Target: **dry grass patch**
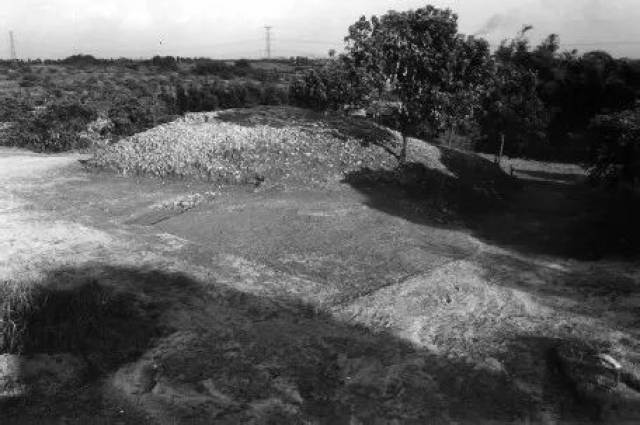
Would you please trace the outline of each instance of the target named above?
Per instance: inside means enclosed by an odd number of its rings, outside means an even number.
[[[146,343],[154,334],[152,323],[147,316],[146,307],[132,294],[118,291],[95,280],[61,274],[61,277],[51,276],[41,282],[0,281],[0,354],[70,353],[85,357],[97,370],[103,370],[126,360],[146,347]]]

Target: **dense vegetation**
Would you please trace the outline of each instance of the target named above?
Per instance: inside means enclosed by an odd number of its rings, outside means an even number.
[[[607,52],[560,52],[558,36],[552,34],[535,47],[527,39],[528,26],[492,53],[484,39],[459,34],[455,13],[430,6],[406,12],[389,12],[381,17],[361,18],[348,29],[345,53],[322,60],[300,58],[272,61],[218,61],[207,59],[156,56],[150,60],[98,59],[88,55],[75,55],[60,61],[45,60],[0,64],[0,97],[0,121],[15,123],[1,136],[1,143],[51,151],[85,147],[97,138],[108,142],[140,132],[188,112],[268,105],[289,104],[322,111],[349,111],[364,107],[370,115],[408,135],[493,153],[503,149],[506,155],[587,163],[592,167],[592,176],[599,181],[635,181],[639,178],[637,162],[636,106],[640,85],[640,60],[614,59]],[[397,155],[404,161],[404,148]]]
[[[38,151],[60,151],[85,148],[97,142],[108,143],[172,120],[184,113],[262,105],[280,105],[289,103],[288,76],[305,67],[296,66],[298,60],[293,58],[286,63],[276,62],[263,64],[259,61],[252,64],[244,60],[229,63],[221,61],[167,57],[155,57],[148,61],[116,60],[101,60],[89,55],[77,55],[58,61],[0,62],[0,123],[9,123],[0,135],[0,144],[25,147]]]
[[[407,134],[451,144],[451,140],[471,139],[477,150],[493,153],[503,150],[507,155],[586,163],[591,167],[593,178],[598,181],[636,181],[640,176],[638,165],[638,140],[634,132],[637,100],[640,92],[640,60],[615,59],[605,52],[597,51],[579,55],[576,51],[560,52],[558,35],[552,34],[536,47],[531,46],[526,33],[532,28],[527,26],[513,39],[504,41],[492,55],[485,40],[464,36],[457,32],[457,16],[449,11],[428,7],[403,13],[391,12],[381,17],[362,18],[349,29],[346,54],[317,71],[309,71],[292,86],[295,100],[303,106],[328,109],[338,105],[387,105],[386,122]]]

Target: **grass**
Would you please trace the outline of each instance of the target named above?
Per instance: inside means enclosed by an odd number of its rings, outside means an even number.
[[[93,366],[102,369],[121,362],[145,347],[145,343],[154,333],[151,322],[147,317],[144,306],[132,294],[116,291],[93,280],[77,280],[72,277],[65,284],[58,278],[53,277],[44,282],[26,282],[6,281],[0,282],[0,354],[71,353],[87,357]]]
[[[32,296],[35,289],[31,286],[21,285],[11,281],[5,281],[0,284],[0,324],[1,328],[0,333],[0,353],[13,353],[20,352],[22,349],[25,330],[25,320],[33,306]]]

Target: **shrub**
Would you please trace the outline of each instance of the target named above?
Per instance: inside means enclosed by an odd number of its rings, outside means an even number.
[[[176,61],[175,57],[169,56],[154,56],[151,61],[152,64],[162,70],[174,71],[178,69],[177,61]]]
[[[299,106],[317,110],[341,110],[344,106],[355,107],[364,106],[369,99],[371,92],[371,87],[368,76],[360,69],[356,68],[348,58],[342,57],[338,60],[332,61],[322,68],[309,70],[294,80],[290,87],[289,97],[292,103]]]
[[[260,105],[287,105],[289,100],[286,88],[271,84],[266,85],[254,82],[236,81],[228,83],[216,80],[211,83],[200,85],[191,84],[185,91],[184,86],[177,84],[176,89],[176,96],[172,100],[176,113],[211,111],[222,109],[249,107]]]
[[[229,79],[233,77],[233,67],[226,64],[226,63],[218,61],[200,61],[196,63],[193,72],[197,75],[215,75],[221,78],[225,79]]]
[[[288,91],[284,88],[273,84],[267,84],[262,91],[262,96],[261,103],[264,105],[284,105],[289,103]]]
[[[113,123],[113,131],[116,136],[129,136],[152,127],[155,123],[154,112],[150,104],[140,99],[134,97],[118,98],[109,109],[107,113],[108,117]]]
[[[31,108],[24,99],[13,97],[4,97],[0,99],[0,122],[12,122],[17,120],[26,115]]]
[[[640,179],[640,108],[607,115],[596,116],[592,121],[590,127],[591,140],[590,175],[594,181],[607,183],[626,182],[634,184]]]
[[[77,54],[78,55],[73,55],[66,58],[61,61],[62,63],[75,66],[82,67],[93,65],[99,65],[102,61],[98,59],[91,55]]]
[[[289,97],[295,105],[317,110],[322,110],[328,107],[327,87],[318,73],[318,72],[312,69],[306,72],[302,77],[293,81],[290,87]]]
[[[35,86],[37,81],[40,80],[38,76],[32,73],[28,73],[24,75],[19,83],[20,87],[31,87]]]
[[[97,112],[86,105],[76,102],[62,102],[49,105],[39,110],[22,115],[15,123],[8,138],[11,145],[28,148],[38,151],[47,152],[59,152],[86,147],[86,142],[81,135],[89,123],[97,118]]]
[[[110,363],[125,361],[128,357],[143,350],[149,338],[155,334],[151,321],[147,319],[143,306],[132,294],[119,292],[90,279],[90,281],[73,283],[63,288],[58,286],[56,282],[35,283],[25,282],[0,281],[0,353],[25,354],[70,352],[76,354],[83,354],[88,359],[96,360],[97,364],[92,365],[102,369]],[[137,325],[135,329],[129,328],[133,322]]]

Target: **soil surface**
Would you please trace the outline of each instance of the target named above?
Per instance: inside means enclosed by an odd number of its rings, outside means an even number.
[[[1,424],[150,423],[360,424],[639,423],[640,403],[633,389],[604,403],[577,391],[552,354],[558,345],[576,341],[600,345],[628,371],[640,364],[640,265],[637,261],[612,259],[596,252],[579,225],[589,194],[581,169],[559,166],[550,175],[540,171],[541,165],[522,161],[512,164],[522,187],[503,210],[463,217],[431,218],[419,214],[422,203],[385,184],[366,189],[340,182],[315,189],[220,188],[201,183],[128,178],[84,171],[81,154],[41,155],[3,148],[0,152],[0,280],[56,282],[67,278],[95,279],[104,286],[136,293],[147,305],[157,328],[139,355],[78,387],[45,397],[1,401]],[[205,192],[198,202],[179,202]]]

